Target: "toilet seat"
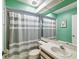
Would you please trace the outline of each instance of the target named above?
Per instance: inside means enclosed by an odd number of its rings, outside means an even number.
[[[31,50],[29,53],[29,59],[37,59],[39,56],[40,50],[38,49],[33,49],[35,50]]]
[[[38,55],[40,51],[39,49],[33,49],[35,50],[31,50],[29,53],[29,55],[33,55],[31,56],[35,55]]]

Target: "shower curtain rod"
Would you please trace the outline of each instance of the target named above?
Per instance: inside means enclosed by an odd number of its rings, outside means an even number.
[[[6,8],[7,11],[13,11],[19,13],[32,15],[40,17],[45,18],[56,20],[56,19],[51,17],[45,16],[41,14],[29,12],[27,11],[21,10],[10,8]]]

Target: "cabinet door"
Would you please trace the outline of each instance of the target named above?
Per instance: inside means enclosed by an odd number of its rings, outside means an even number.
[[[46,59],[42,56],[40,56],[41,59]]]
[[[53,59],[51,58],[43,52],[41,50],[41,54],[44,58],[45,59]]]

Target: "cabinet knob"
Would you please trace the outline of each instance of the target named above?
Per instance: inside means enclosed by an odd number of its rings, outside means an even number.
[[[74,37],[75,37],[75,35],[71,35]]]

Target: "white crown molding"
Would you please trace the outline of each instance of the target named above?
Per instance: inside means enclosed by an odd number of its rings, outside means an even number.
[[[49,0],[51,1],[47,0],[37,8],[36,12],[38,12],[43,8],[49,4],[49,3],[53,1],[54,0]]]
[[[64,12],[73,8],[77,7],[77,2],[73,2],[75,3],[72,3],[64,7],[53,12],[53,13],[58,14]]]

